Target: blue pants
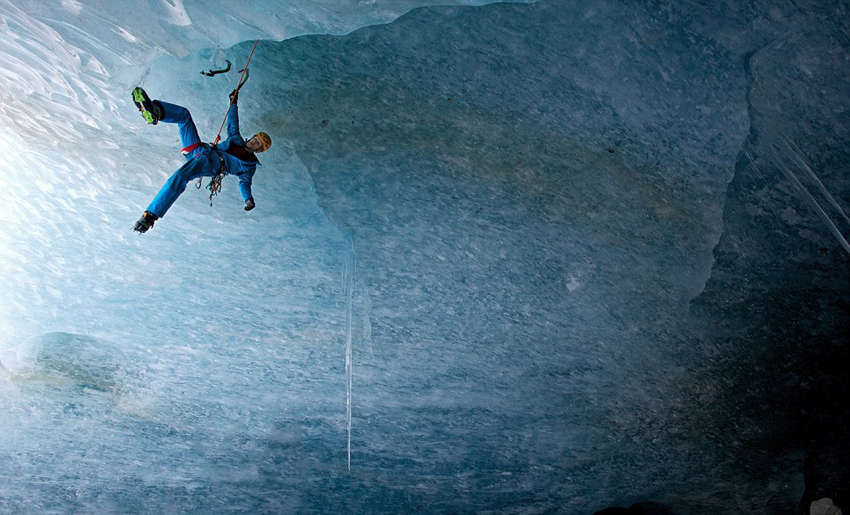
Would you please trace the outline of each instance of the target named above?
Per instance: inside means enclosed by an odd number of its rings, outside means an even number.
[[[220,167],[219,158],[206,146],[198,146],[186,155],[187,162],[175,171],[166,182],[146,210],[161,218],[183,192],[190,181],[202,177],[213,177],[218,174]],[[183,147],[184,148],[201,142],[196,127],[189,111],[184,107],[160,101],[163,108],[163,115],[160,122],[177,123]]]

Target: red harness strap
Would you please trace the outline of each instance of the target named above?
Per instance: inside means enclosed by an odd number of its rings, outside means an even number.
[[[183,148],[181,152],[184,156],[186,155],[198,147],[202,145],[203,144],[199,142]]]

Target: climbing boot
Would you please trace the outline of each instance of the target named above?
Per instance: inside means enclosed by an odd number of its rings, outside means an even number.
[[[132,92],[132,97],[135,104],[148,124],[156,125],[163,115],[162,105],[157,100],[151,101],[146,92],[140,87],[136,87]]]
[[[156,215],[148,211],[145,211],[141,218],[134,224],[133,230],[140,233],[144,233],[148,231],[152,226],[153,228],[154,223],[158,218]]]

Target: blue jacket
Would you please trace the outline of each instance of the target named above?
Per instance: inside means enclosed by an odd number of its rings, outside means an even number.
[[[236,175],[240,181],[240,190],[243,200],[246,201],[252,197],[251,187],[253,175],[255,174],[256,166],[260,165],[259,161],[247,161],[239,158],[227,152],[233,145],[245,146],[245,141],[239,131],[238,111],[237,104],[231,106],[227,116],[227,138],[216,145],[216,149],[220,151],[225,163],[226,175]],[[257,154],[252,154],[255,158]]]

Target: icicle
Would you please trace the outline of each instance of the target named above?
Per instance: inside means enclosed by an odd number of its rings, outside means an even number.
[[[352,249],[347,253],[344,265],[343,276],[346,299],[345,318],[345,365],[346,387],[346,417],[347,439],[347,460],[348,470],[351,471],[351,440],[352,418],[352,367],[353,313],[353,302],[356,279],[356,255]]]

